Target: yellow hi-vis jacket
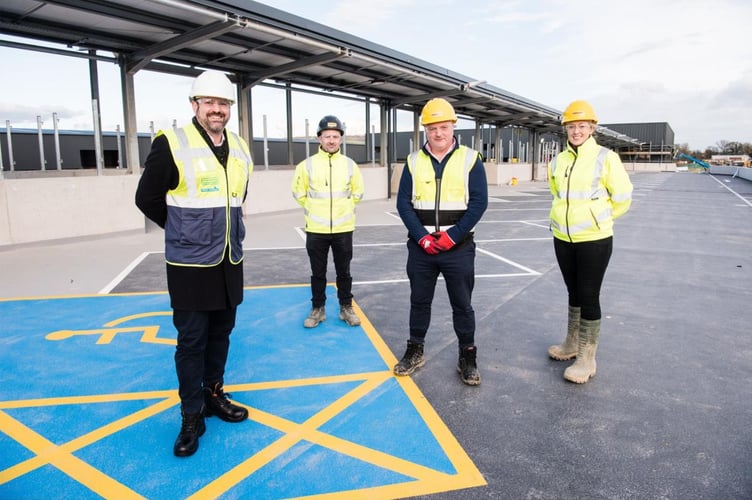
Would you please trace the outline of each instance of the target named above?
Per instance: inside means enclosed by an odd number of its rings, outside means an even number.
[[[407,166],[412,176],[412,203],[417,215],[429,233],[439,230],[446,230],[457,222],[467,210],[469,195],[468,182],[470,171],[476,163],[479,153],[472,149],[461,145],[452,153],[445,166],[438,185],[439,192],[437,197],[437,183],[436,174],[430,157],[421,149],[410,154],[407,159]]]
[[[632,184],[618,155],[614,152],[597,144],[594,138],[590,137],[575,150],[568,143],[567,148],[556,156],[548,165],[548,178],[553,200],[550,212],[550,225],[555,238],[570,242],[593,241],[613,236],[613,221],[628,211],[632,200]]]
[[[351,159],[338,151],[330,154],[319,147],[318,152],[299,163],[296,168],[291,187],[293,196],[297,203],[304,208],[306,232],[325,234],[352,232],[355,228],[355,207],[362,199],[364,192],[363,179],[357,164]]]
[[[167,262],[174,265],[201,267],[218,265],[223,259],[225,248],[230,247],[229,259],[235,265],[243,260],[242,243],[245,235],[242,208],[253,164],[248,146],[243,139],[228,131],[227,136],[229,152],[226,168],[222,166],[195,126],[192,124],[182,128],[162,131],[167,139],[179,173],[178,186],[166,193],[167,221],[165,225],[165,257]]]

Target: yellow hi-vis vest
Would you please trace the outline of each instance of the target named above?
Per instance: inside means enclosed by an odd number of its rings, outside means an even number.
[[[590,138],[578,147],[576,151],[569,146],[552,160],[548,167],[549,184],[553,199],[550,214],[550,224],[554,237],[561,240],[573,242],[593,241],[606,238],[613,235],[613,223],[615,219],[627,212],[631,204],[632,184],[618,155],[614,152],[597,144],[594,138]]]
[[[183,128],[161,131],[168,140],[179,174],[179,182],[176,188],[166,193],[167,219],[165,226],[165,260],[172,265],[201,267],[218,265],[222,260],[225,250],[229,245],[229,259],[235,265],[243,260],[242,244],[245,234],[242,206],[253,164],[249,148],[243,139],[228,131],[227,136],[229,152],[226,168],[222,166],[195,126],[191,124]]]
[[[412,204],[419,218],[429,233],[436,231],[436,225],[441,230],[446,230],[457,222],[467,209],[467,204],[469,200],[469,175],[479,155],[477,151],[464,146],[459,146],[451,155],[444,167],[440,182],[439,195],[437,198],[437,183],[436,174],[430,156],[421,149],[410,154],[407,159],[407,165],[412,177]]]
[[[351,232],[355,230],[355,207],[362,199],[364,192],[364,186],[361,173],[357,165],[353,160],[339,152],[329,153],[319,148],[318,152],[297,165],[291,188],[293,197],[304,209],[306,232],[324,234]]]

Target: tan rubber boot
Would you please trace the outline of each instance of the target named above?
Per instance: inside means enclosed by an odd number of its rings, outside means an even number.
[[[578,350],[575,362],[564,371],[564,378],[568,381],[579,384],[583,384],[596,375],[596,362],[595,357],[597,349],[601,320],[587,320],[581,319],[578,343]]]
[[[563,343],[558,345],[553,345],[548,348],[548,353],[551,358],[555,360],[568,360],[576,357],[578,348],[578,337],[580,321],[580,307],[575,307],[569,306],[568,311],[568,324],[567,335]]]

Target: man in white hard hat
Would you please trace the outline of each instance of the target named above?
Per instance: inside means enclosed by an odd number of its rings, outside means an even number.
[[[174,356],[181,403],[182,426],[173,448],[175,456],[190,456],[198,450],[199,438],[206,430],[204,417],[214,415],[227,422],[240,422],[248,418],[248,409],[231,402],[223,389],[225,368],[237,307],[243,300],[243,256],[242,241],[244,233],[242,207],[253,165],[248,145],[243,139],[226,129],[235,95],[234,86],[222,72],[206,71],[194,80],[189,98],[195,116],[191,123],[181,128],[160,131],[154,139],[135,197],[137,207],[165,231],[165,254],[168,288],[177,336],[177,348]]]

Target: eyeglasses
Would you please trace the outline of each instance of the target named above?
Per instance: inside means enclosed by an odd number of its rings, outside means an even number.
[[[219,99],[204,97],[197,97],[193,99],[196,103],[210,107],[217,106],[221,108],[228,108],[233,104],[229,101],[224,99]]]
[[[571,124],[567,124],[563,127],[569,132],[580,131],[584,131],[588,130],[592,127],[592,123],[573,123]]]

